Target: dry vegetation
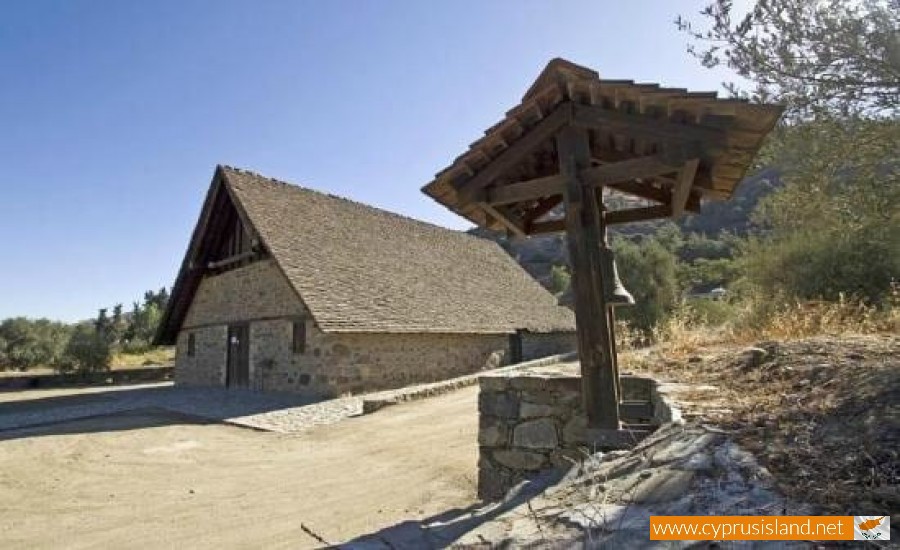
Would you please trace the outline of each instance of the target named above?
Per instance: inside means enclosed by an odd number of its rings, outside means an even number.
[[[175,358],[175,351],[174,347],[156,347],[141,353],[118,353],[113,355],[111,359],[110,368],[114,370],[118,370],[136,368],[153,365],[169,365],[173,363]]]
[[[647,372],[666,380],[690,383],[695,387],[680,396],[689,414],[730,433],[770,470],[787,496],[817,506],[825,513],[865,514],[900,509],[900,362],[897,306],[879,310],[844,301],[837,303],[794,304],[775,309],[752,330],[740,322],[711,330],[678,315],[657,333],[657,345],[649,350],[634,350],[622,356],[623,369]]]

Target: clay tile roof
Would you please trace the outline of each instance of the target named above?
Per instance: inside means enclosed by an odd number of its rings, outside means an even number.
[[[669,134],[686,133],[722,136],[715,147],[704,148],[700,153],[702,179],[694,182],[694,191],[709,199],[718,200],[730,198],[749,167],[766,134],[775,126],[784,108],[779,105],[757,104],[734,98],[718,98],[716,92],[693,92],[680,88],[668,88],[652,83],[636,83],[631,80],[604,79],[594,70],[557,57],[550,61],[524,95],[520,103],[507,111],[503,119],[493,125],[449,166],[438,173],[422,190],[440,203],[479,226],[500,229],[504,227],[487,216],[477,204],[461,199],[458,189],[500,157],[541,123],[566,105],[617,118],[620,122],[608,131],[594,132],[595,154],[610,147],[616,151],[630,148],[629,138],[637,138],[643,148],[659,145],[650,136],[629,134],[636,129],[628,127],[636,122],[645,125],[663,125]],[[555,152],[553,140],[549,138],[543,146],[536,146],[534,154],[504,172],[501,178],[517,181],[546,176],[541,158]]]
[[[537,332],[574,329],[574,316],[494,242],[413,219],[331,195],[274,180],[248,171],[221,166],[217,172],[256,233],[308,308],[321,329],[326,332],[379,332],[506,333],[522,328]]]

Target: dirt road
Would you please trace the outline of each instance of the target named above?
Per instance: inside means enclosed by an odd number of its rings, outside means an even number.
[[[391,407],[370,415],[288,436],[216,424],[200,424],[162,412],[149,410],[58,424],[41,428],[0,433],[0,548],[310,548],[322,546],[300,526],[305,526],[334,544],[404,521],[427,517],[454,508],[464,508],[474,502],[477,452],[476,387],[425,400]]]

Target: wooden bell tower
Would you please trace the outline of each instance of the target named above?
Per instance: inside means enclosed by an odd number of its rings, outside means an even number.
[[[602,282],[611,280],[603,256],[606,252],[606,228],[610,225],[672,217],[700,210],[701,201],[729,199],[764,139],[780,117],[782,106],[753,104],[733,99],[719,99],[714,92],[695,92],[624,80],[601,79],[596,71],[556,58],[550,62],[516,107],[422,189],[426,194],[483,228],[504,230],[513,235],[526,236],[565,231],[573,271],[572,278],[584,407],[591,427],[605,432],[620,430],[620,393],[615,356],[614,319]],[[650,206],[608,211],[602,200],[604,187],[654,203]],[[562,204],[563,217],[552,217]]]

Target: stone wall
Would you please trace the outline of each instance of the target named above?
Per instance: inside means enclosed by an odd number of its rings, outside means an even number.
[[[267,259],[216,275],[204,277],[196,292],[183,324],[183,329],[212,325],[279,317],[302,316],[307,313],[305,308],[286,279],[271,259]]]
[[[577,339],[575,331],[569,332],[539,333],[526,332],[522,333],[522,345],[523,361],[528,361],[533,359],[571,352],[577,350]]]
[[[251,376],[258,381],[257,389],[298,392],[326,396],[394,388],[412,384],[438,381],[503,365],[506,361],[507,335],[433,334],[324,334],[311,322],[307,324],[307,350],[302,354],[292,354],[290,348],[290,323],[271,322],[251,324]]]
[[[227,353],[227,326],[223,325],[213,326],[181,331],[178,336],[176,344],[175,379],[176,384],[205,386],[213,386],[224,385]],[[188,342],[190,333],[195,336],[194,348],[195,352],[193,356],[188,354]]]
[[[227,355],[227,327],[229,323],[248,322],[250,332],[250,387],[257,390],[298,392],[318,396],[334,396],[350,392],[357,393],[438,381],[505,365],[509,360],[509,334],[450,334],[322,333],[272,260],[265,260],[201,280],[177,341],[176,382],[181,384],[224,386]],[[522,333],[523,361],[571,351],[575,347],[574,333]],[[292,326],[294,322],[306,322],[306,350],[302,353],[292,353]],[[193,333],[195,340],[195,355],[187,355],[188,338]]]
[[[543,368],[540,372],[519,372],[483,375],[480,379],[479,410],[479,468],[478,491],[482,499],[494,499],[502,497],[508,489],[539,471],[550,468],[571,466],[571,461],[584,458],[587,451],[593,451],[604,445],[595,432],[587,428],[581,400],[581,376]],[[652,379],[624,375],[621,379],[624,400],[655,404]],[[608,441],[610,446],[620,446],[620,441]],[[640,437],[645,432],[634,432],[634,437]]]
[[[229,323],[250,321],[251,335],[251,382],[257,375],[254,371],[252,349],[256,340],[252,335],[271,322],[285,326],[289,332],[291,320],[305,318],[307,311],[273,261],[268,259],[216,275],[204,277],[197,290],[176,343],[175,379],[177,384],[215,386],[225,385],[227,353],[227,328]],[[187,355],[188,339],[192,333],[195,339],[195,352],[193,356]],[[290,345],[290,331],[286,340],[279,338],[278,345]],[[268,344],[276,343],[269,338]]]

